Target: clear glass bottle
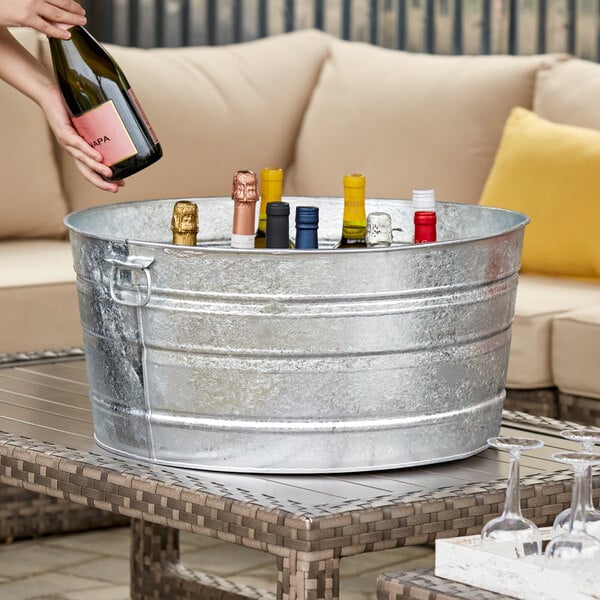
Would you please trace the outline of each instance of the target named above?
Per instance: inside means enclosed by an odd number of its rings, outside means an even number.
[[[266,208],[269,203],[281,201],[282,197],[283,179],[283,170],[280,168],[263,168],[261,171],[261,197],[259,213],[259,219],[255,237],[255,248],[266,248],[266,225],[267,221]]]
[[[336,249],[366,248],[366,221],[365,198],[366,179],[364,175],[358,174],[352,174],[350,175],[345,175],[343,180],[344,188],[344,207],[342,233],[340,241],[335,246]]]
[[[142,170],[162,157],[162,148],[137,98],[120,67],[96,39],[82,26],[69,27],[71,39],[50,38],[49,42],[54,70],[59,88],[71,114],[73,126],[88,143],[102,154],[104,164],[112,169],[111,181],[120,180]]]

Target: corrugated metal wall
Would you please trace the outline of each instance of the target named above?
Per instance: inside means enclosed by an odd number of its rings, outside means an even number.
[[[418,52],[449,54],[568,52],[594,61],[600,58],[599,18],[600,0],[83,0],[90,19],[90,28],[102,41],[144,47],[194,45],[214,45],[250,40],[281,32],[312,27],[319,28],[345,39],[364,41],[388,47]]]

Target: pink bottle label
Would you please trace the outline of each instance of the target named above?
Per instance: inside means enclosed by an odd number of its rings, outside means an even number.
[[[79,134],[88,144],[101,153],[105,165],[110,166],[137,154],[137,150],[118,113],[112,101],[111,99],[101,105],[72,119],[73,125]]]
[[[143,110],[141,105],[131,87],[128,91],[130,97],[136,107],[139,114],[149,132],[152,139],[155,144],[159,143],[158,139],[152,127]]]

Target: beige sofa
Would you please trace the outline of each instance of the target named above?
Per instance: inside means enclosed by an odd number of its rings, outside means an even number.
[[[284,167],[286,195],[340,195],[341,176],[348,171],[366,174],[368,196],[408,198],[415,187],[434,187],[439,201],[477,203],[490,173],[508,115],[514,106],[526,107],[553,121],[600,129],[600,109],[596,99],[600,84],[600,66],[563,55],[450,57],[413,54],[342,41],[312,29],[234,46],[146,50],[108,46],[124,70],[163,144],[164,158],[151,168],[129,179],[117,196],[95,190],[78,174],[70,158],[57,148],[39,109],[7,86],[0,85],[1,176],[0,231],[0,354],[81,345],[81,335],[69,244],[62,219],[68,212],[103,203],[140,199],[229,195],[232,173],[238,168]],[[520,278],[508,376],[509,406],[523,407],[533,400],[531,411],[557,416],[559,391],[564,416],[594,421],[596,400],[600,401],[600,279],[584,280],[537,273],[523,273]],[[47,42],[32,31],[21,30],[18,39],[49,65]]]

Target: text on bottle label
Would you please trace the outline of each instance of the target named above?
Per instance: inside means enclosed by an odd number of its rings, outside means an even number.
[[[102,163],[106,165],[111,166],[137,154],[137,150],[112,100],[109,101],[72,119],[73,125],[81,137],[91,146],[100,152],[103,158]]]

